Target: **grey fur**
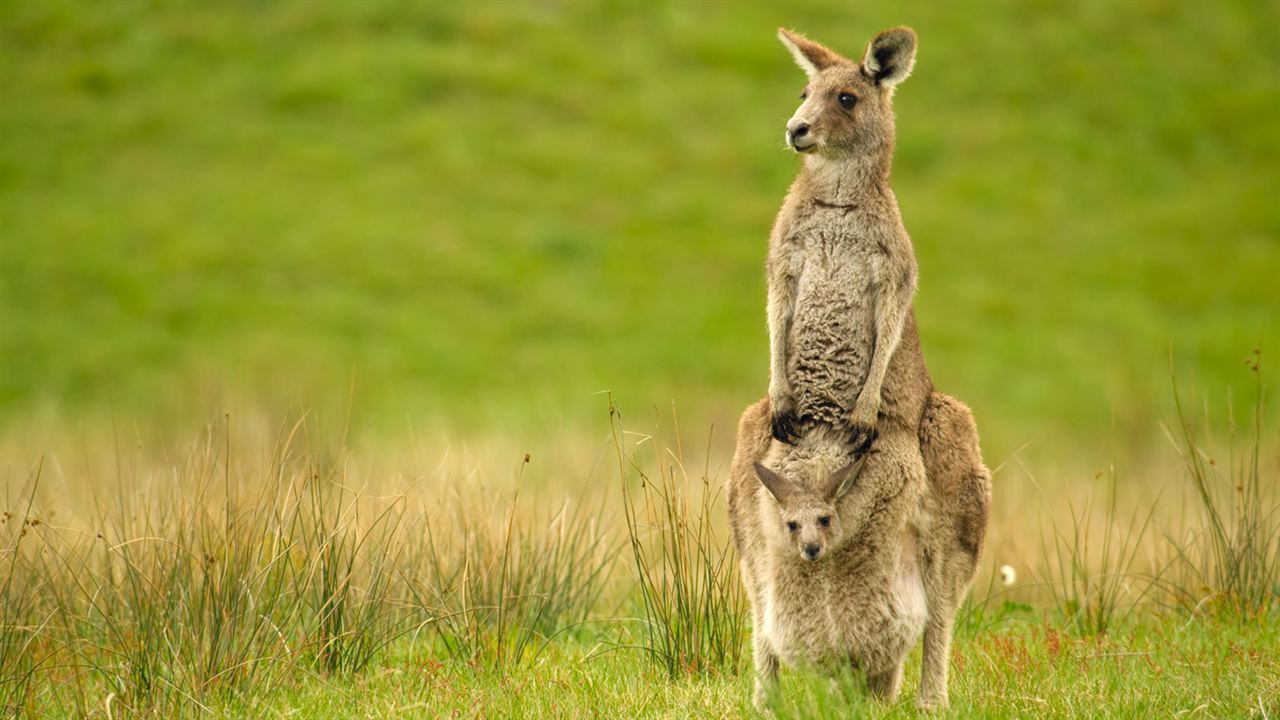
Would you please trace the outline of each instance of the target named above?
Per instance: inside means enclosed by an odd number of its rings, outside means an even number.
[[[875,37],[858,64],[794,33],[780,29],[780,37],[810,78],[802,104],[788,125],[787,140],[807,158],[774,223],[767,266],[771,367],[769,396],[743,413],[728,489],[731,527],[753,613],[758,705],[781,664],[851,663],[866,672],[871,690],[885,699],[898,694],[905,655],[923,633],[925,648],[919,703],[927,708],[946,705],[949,646],[955,612],[973,578],[987,520],[991,478],[981,459],[976,429],[966,406],[933,390],[920,346],[911,300],[917,283],[915,256],[888,182],[894,141],[892,90],[914,67],[915,35],[909,28],[894,28]],[[836,476],[852,466],[854,475],[846,483]],[[860,452],[875,437],[869,453]]]
[[[923,634],[925,655],[918,703],[924,707],[946,707],[950,639],[955,615],[976,571],[990,504],[990,475],[981,458],[976,428],[968,408],[952,397],[932,392],[916,436],[906,448],[900,435],[881,436],[850,485],[828,500],[832,477],[848,466],[848,451],[840,439],[821,429],[805,434],[792,449],[771,438],[769,401],[765,397],[743,412],[727,486],[731,532],[752,611],[757,706],[763,705],[781,664],[830,666],[844,662],[867,673],[871,690],[886,700],[897,696],[905,655]],[[791,486],[776,499],[757,476],[756,462],[783,468],[774,473]],[[807,560],[801,550],[816,543],[822,548],[817,559]],[[818,527],[813,521],[827,514],[833,518],[827,528]],[[798,523],[794,533],[785,525],[790,520]],[[913,468],[911,458],[924,464]]]

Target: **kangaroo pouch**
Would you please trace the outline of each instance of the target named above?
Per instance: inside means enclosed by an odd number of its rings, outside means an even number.
[[[819,562],[791,561],[780,567],[764,591],[763,632],[780,659],[788,665],[820,665],[847,662],[872,670],[893,667],[920,638],[926,621],[925,595],[913,544],[904,543],[897,563],[891,568],[853,580],[838,554]]]

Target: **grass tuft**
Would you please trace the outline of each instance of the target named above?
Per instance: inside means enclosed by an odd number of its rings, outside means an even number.
[[[0,565],[4,573],[0,580],[0,715],[19,718],[31,705],[31,695],[40,671],[49,658],[48,651],[42,642],[42,629],[49,620],[41,602],[50,578],[33,563],[22,545],[31,543],[27,536],[42,523],[30,512],[33,499],[43,462],[34,470],[30,493],[26,493],[25,512],[4,512],[0,519]]]
[[[1145,513],[1136,507],[1126,520],[1118,513],[1116,493],[1117,484],[1116,471],[1113,465],[1107,474],[1108,496],[1101,520],[1101,528],[1096,528],[1097,508],[1091,495],[1079,509],[1068,497],[1069,527],[1052,523],[1050,538],[1041,537],[1041,549],[1044,560],[1041,580],[1065,629],[1082,635],[1102,635],[1107,633],[1117,621],[1125,618],[1149,595],[1159,579],[1136,572],[1136,562],[1150,528],[1157,504],[1153,503]]]
[[[644,436],[637,445],[647,445],[652,451],[651,465],[642,461],[637,453],[625,451],[620,411],[610,402],[610,415],[617,459],[623,482],[623,502],[643,616],[643,648],[672,677],[737,672],[742,659],[746,629],[746,600],[737,576],[737,565],[730,541],[715,530],[712,517],[723,513],[717,502],[719,496],[705,470],[699,480],[691,481],[678,448],[663,447],[655,436]],[[696,483],[700,493],[695,500],[688,498],[688,488]],[[632,472],[638,479],[638,493],[628,478]]]
[[[454,513],[443,512],[425,520],[412,566],[420,568],[407,586],[416,603],[430,613],[432,630],[444,655],[478,669],[508,671],[535,657],[555,637],[572,632],[587,622],[600,601],[617,555],[617,546],[599,513],[585,506],[564,505],[543,523],[520,518],[517,497],[513,497],[501,523],[486,523],[477,508],[458,508]]]
[[[1265,469],[1262,462],[1266,389],[1261,377],[1261,351],[1256,348],[1247,363],[1254,376],[1254,390],[1245,437],[1233,423],[1229,429],[1225,468],[1191,420],[1174,379],[1174,395],[1178,421],[1174,441],[1185,466],[1202,514],[1196,530],[1183,539],[1171,538],[1185,579],[1173,586],[1183,602],[1194,609],[1207,605],[1235,612],[1246,618],[1266,617],[1280,608],[1280,465]]]

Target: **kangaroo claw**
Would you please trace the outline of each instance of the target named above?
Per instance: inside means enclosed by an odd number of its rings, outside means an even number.
[[[861,457],[869,453],[874,442],[879,437],[876,428],[860,424],[855,424],[852,428],[850,434],[850,442],[855,457]]]

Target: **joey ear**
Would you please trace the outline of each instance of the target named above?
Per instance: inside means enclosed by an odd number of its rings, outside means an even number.
[[[854,486],[857,479],[867,458],[867,454],[863,454],[832,474],[829,479],[825,499],[829,502],[839,499],[849,491]]]
[[[798,33],[782,28],[778,28],[778,38],[791,54],[799,67],[805,72],[808,77],[812,77],[821,70],[841,62],[844,58],[840,55]]]
[[[893,87],[907,78],[913,69],[916,51],[916,36],[914,31],[907,27],[898,27],[881,32],[870,41],[862,61],[863,71],[879,85],[886,87]]]
[[[762,483],[779,504],[784,504],[791,490],[791,483],[784,478],[763,465],[761,462],[755,462],[754,465],[755,472]]]

